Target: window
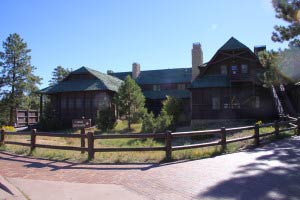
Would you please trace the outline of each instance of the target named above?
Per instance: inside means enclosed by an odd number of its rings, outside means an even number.
[[[213,97],[212,100],[212,109],[215,110],[219,110],[220,108],[220,97]]]
[[[221,67],[221,74],[223,75],[227,75],[227,66],[223,65]]]
[[[243,74],[247,74],[248,72],[248,65],[246,64],[242,64],[241,66],[241,70]]]
[[[74,100],[73,96],[69,96],[68,101],[68,108],[70,109],[74,109],[74,102],[75,98]]]
[[[66,98],[67,97],[63,96],[61,98],[61,107],[62,109],[66,109]]]
[[[256,96],[255,99],[255,108],[260,108],[260,100],[259,96]]]
[[[186,88],[185,84],[177,84],[177,89],[180,90],[185,90]]]
[[[79,97],[76,97],[76,109],[81,109],[82,107],[82,102],[83,102],[81,97],[77,96]]]
[[[240,109],[241,107],[241,106],[240,102],[238,98],[234,96],[230,97],[226,97],[224,98],[224,102],[227,102],[223,104],[224,109]]]
[[[233,75],[236,75],[238,72],[238,67],[236,65],[232,65],[234,66],[231,66],[231,70]]]
[[[153,91],[160,91],[160,85],[153,85]]]

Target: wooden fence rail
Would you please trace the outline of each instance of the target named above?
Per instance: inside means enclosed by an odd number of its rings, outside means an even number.
[[[287,131],[294,130],[296,134],[300,134],[300,118],[286,117],[285,121],[276,121],[272,123],[262,124],[257,124],[250,126],[231,128],[227,128],[223,127],[219,129],[187,132],[176,132],[166,131],[165,133],[149,134],[122,134],[100,135],[96,135],[92,132],[87,132],[82,128],[80,134],[48,133],[50,132],[37,132],[35,128],[30,132],[6,132],[1,129],[0,140],[0,145],[6,144],[26,146],[30,147],[31,152],[35,150],[35,148],[43,148],[64,150],[79,151],[83,153],[87,152],[89,160],[93,159],[96,152],[107,152],[142,151],[165,151],[167,161],[172,160],[172,151],[207,147],[221,145],[221,151],[226,151],[227,144],[253,139],[256,146],[260,145],[260,139],[267,136],[275,135],[275,137],[279,137],[280,133]],[[112,147],[94,148],[95,140],[112,139],[143,139],[147,138],[158,139],[164,139],[165,143],[164,146],[158,147]],[[80,140],[80,147],[72,146],[61,146],[41,144],[37,144],[37,137],[42,137],[76,138]],[[174,138],[178,138],[196,136],[200,136],[203,135],[219,135],[218,139],[210,142],[195,144],[176,146],[173,145]],[[237,131],[254,130],[253,135],[236,138],[231,139],[227,138],[228,133],[239,132]],[[10,135],[17,135],[30,136],[30,143],[11,141],[7,141],[6,137]],[[266,133],[260,133],[260,129],[265,127],[274,127],[274,131]],[[85,142],[87,139],[87,146]]]

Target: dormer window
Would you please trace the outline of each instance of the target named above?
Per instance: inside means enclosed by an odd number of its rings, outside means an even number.
[[[227,66],[226,65],[222,65],[221,68],[221,74],[223,75],[227,75]]]
[[[160,91],[160,85],[153,85],[153,91]]]
[[[246,64],[242,64],[241,66],[241,70],[243,74],[247,74],[248,72],[248,65]]]
[[[232,66],[231,67],[232,75],[234,75],[238,74],[238,66],[234,65]]]

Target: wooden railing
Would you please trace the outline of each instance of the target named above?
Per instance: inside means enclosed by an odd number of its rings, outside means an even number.
[[[49,133],[47,132],[38,132],[34,129],[30,132],[6,132],[1,129],[0,141],[0,145],[7,144],[26,146],[30,147],[31,152],[36,148],[42,148],[77,151],[81,151],[81,153],[88,152],[88,158],[89,160],[93,159],[96,152],[107,152],[142,151],[165,151],[166,155],[166,160],[170,161],[172,158],[172,152],[180,150],[189,149],[200,148],[220,145],[222,151],[225,151],[227,144],[253,139],[256,146],[260,145],[260,138],[273,135],[277,137],[279,136],[281,132],[295,130],[295,134],[300,134],[300,118],[286,117],[285,121],[276,121],[272,123],[262,124],[261,125],[257,124],[250,126],[231,128],[227,128],[223,127],[219,129],[187,132],[176,132],[166,131],[165,133],[149,134],[120,134],[100,135],[96,135],[92,132],[85,133],[85,129],[82,129],[80,134]],[[147,138],[158,139],[164,139],[164,146],[158,147],[111,147],[95,148],[94,145],[95,140],[114,139],[125,139],[143,139]],[[72,146],[61,146],[42,144],[37,144],[37,137],[41,136],[48,137],[71,138],[75,138],[80,139],[80,147]],[[209,142],[194,144],[177,146],[172,144],[172,141],[177,138],[196,136],[202,136],[205,135],[219,135],[219,139]],[[6,140],[6,135],[25,135],[30,136],[30,143],[11,141]],[[244,131],[245,130],[255,130],[253,135],[236,138],[226,138],[229,133]],[[266,127],[270,127],[274,127],[274,131],[266,133],[260,133],[260,129]],[[87,145],[84,143],[87,138]]]

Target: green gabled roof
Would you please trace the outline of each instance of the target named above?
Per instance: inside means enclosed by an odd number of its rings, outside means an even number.
[[[143,93],[145,97],[145,98],[150,99],[164,99],[168,96],[170,96],[182,99],[183,98],[190,98],[190,91],[186,90],[164,90],[160,91],[144,91]]]
[[[232,37],[218,50],[221,51],[236,50],[245,49],[249,49],[248,47],[233,37]]]
[[[179,83],[183,83],[190,82],[190,81],[192,77],[192,68],[175,68],[171,69],[151,70],[141,71],[139,75],[135,81],[139,84],[141,85],[146,84],[160,84]],[[131,72],[120,72],[118,73],[111,73],[110,75],[117,77],[120,79],[124,80],[128,74],[129,75],[131,76]]]
[[[194,81],[192,83],[190,88],[205,88],[222,87],[228,87],[230,86],[230,82],[228,77],[223,75],[205,75],[200,78],[198,78]]]
[[[51,94],[63,92],[70,92],[89,91],[104,90],[108,90],[117,92],[119,88],[123,81],[117,78],[97,71],[86,67],[82,67],[72,72],[63,80],[57,84],[50,86],[39,91],[36,93],[47,94]],[[94,75],[95,79],[84,80],[78,79],[80,80],[68,80],[69,75],[70,76],[74,74],[89,74]]]

